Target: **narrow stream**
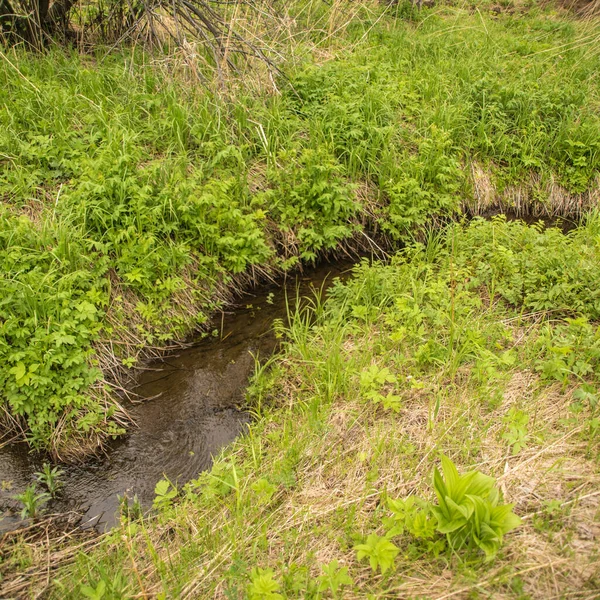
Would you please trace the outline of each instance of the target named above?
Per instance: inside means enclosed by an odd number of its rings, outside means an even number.
[[[243,296],[235,307],[214,323],[219,336],[204,338],[193,346],[149,365],[149,369],[143,372],[134,391],[147,400],[127,406],[137,425],[128,435],[110,445],[104,458],[94,460],[81,467],[65,467],[64,486],[59,499],[47,507],[50,512],[79,511],[82,515],[81,524],[104,529],[114,524],[120,496],[137,497],[144,506],[152,504],[155,483],[166,475],[172,481],[182,484],[210,467],[213,456],[242,432],[249,420],[249,415],[238,407],[243,405],[245,387],[254,367],[253,354],[265,358],[275,350],[277,344],[271,328],[274,319],[286,317],[286,293],[292,300],[298,291],[301,296],[312,296],[311,289],[318,289],[350,271],[353,262],[341,261],[314,269],[301,276],[288,278],[282,285],[268,284]],[[43,459],[29,452],[25,443],[0,448],[0,533],[20,527],[19,504],[13,497],[34,481],[34,473],[42,468]]]

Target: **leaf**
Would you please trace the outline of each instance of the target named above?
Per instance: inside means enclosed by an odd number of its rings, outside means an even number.
[[[259,503],[268,503],[278,488],[267,480],[262,478],[259,479],[251,485],[251,489],[257,494]]]
[[[373,571],[377,571],[378,566],[381,570],[382,574],[392,567],[395,558],[399,552],[399,548],[391,542],[386,537],[381,537],[376,534],[372,534],[368,536],[365,544],[359,544],[354,547],[357,553],[357,557],[359,561],[368,556],[370,564]]]
[[[157,482],[155,489],[155,498],[153,503],[156,508],[164,507],[165,508],[169,506],[171,500],[177,496],[178,491],[168,480],[164,479]]]
[[[460,477],[456,468],[453,462],[449,458],[444,455],[441,455],[442,468],[446,484],[448,489],[451,490],[457,488],[460,481]],[[451,492],[448,493],[451,495]]]
[[[83,319],[91,320],[96,316],[97,310],[94,305],[87,301],[83,301],[75,306],[80,314],[80,318]]]
[[[102,600],[105,594],[106,588],[106,583],[102,580],[100,580],[95,588],[88,585],[83,585],[80,587],[80,591],[84,596],[93,600]]]
[[[10,369],[10,373],[14,374],[18,385],[24,378],[27,372],[26,366],[22,362],[18,362],[16,366]]]
[[[348,567],[340,567],[337,560],[333,559],[328,565],[322,565],[322,574],[318,577],[319,584],[318,591],[322,592],[330,589],[334,596],[335,596],[340,588],[345,585],[353,585],[353,581],[348,572]]]
[[[156,484],[155,489],[155,495],[160,496],[165,496],[167,493],[170,486],[170,482],[166,480],[161,480]]]
[[[280,584],[274,580],[274,574],[272,569],[253,568],[251,572],[251,582],[248,588],[248,595],[250,600],[282,600],[284,597],[277,593],[280,588]]]
[[[492,521],[498,524],[503,534],[505,534],[511,531],[521,525],[522,519],[517,515],[512,512],[513,504],[507,504],[492,508],[490,517]]]
[[[470,473],[471,477],[469,484],[467,488],[467,493],[471,495],[476,495],[483,498],[488,496],[493,489],[496,481],[491,477],[487,476],[480,472],[475,471]]]

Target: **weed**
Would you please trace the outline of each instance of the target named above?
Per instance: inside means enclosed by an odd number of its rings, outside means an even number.
[[[82,585],[80,588],[80,592],[83,596],[92,600],[101,600],[105,597],[106,587],[105,581],[100,580],[95,586],[89,585]]]
[[[436,466],[434,473],[434,488],[439,504],[430,508],[437,521],[437,531],[446,535],[449,546],[453,551],[476,546],[484,552],[487,560],[494,559],[501,545],[504,535],[519,525],[521,521],[512,511],[513,504],[499,504],[500,494],[493,479],[474,470],[464,475],[460,475],[451,460],[442,455],[443,478]]]
[[[339,565],[338,561],[334,559],[328,565],[323,565],[321,569],[322,571],[318,578],[319,583],[318,590],[320,592],[330,591],[334,599],[338,597],[338,593],[343,586],[352,586],[354,582],[350,576],[348,571],[348,567]]]
[[[64,471],[57,467],[53,467],[48,463],[44,463],[41,472],[36,472],[35,475],[36,479],[46,487],[51,497],[55,498],[57,494],[63,486],[61,479],[64,473]]]
[[[356,554],[359,561],[368,558],[371,568],[374,572],[379,568],[383,574],[393,567],[394,561],[400,550],[386,537],[381,537],[374,533],[369,535],[364,543],[355,545]]]
[[[262,569],[257,567],[252,569],[251,576],[251,581],[248,590],[248,596],[250,600],[282,600],[283,596],[278,593],[280,585],[274,578],[274,572],[270,569]]]
[[[177,488],[167,479],[158,481],[155,487],[155,497],[153,503],[154,507],[158,509],[163,509],[170,506],[174,498],[176,498],[178,494]]]
[[[487,561],[492,560],[496,555],[502,543],[504,535],[519,525],[521,521],[512,511],[512,505],[499,504],[500,496],[493,479],[477,471],[472,471],[461,476],[451,460],[443,455],[441,459],[443,476],[435,466],[433,476],[433,486],[439,504],[431,504],[419,498],[412,496],[404,500],[388,499],[388,506],[392,512],[392,517],[384,518],[383,522],[387,529],[386,538],[392,538],[401,535],[406,531],[414,538],[421,541],[426,551],[436,557],[445,547],[444,541],[436,539],[437,534],[442,534],[450,550],[454,553],[471,550],[477,548],[484,552]]]
[[[23,506],[21,513],[21,518],[25,519],[29,518],[34,519],[38,518],[43,509],[44,505],[50,500],[51,496],[47,493],[38,491],[35,484],[31,484],[22,493],[15,496],[15,499],[19,501]]]
[[[512,407],[503,419],[506,429],[501,437],[508,442],[509,446],[512,450],[513,455],[517,454],[525,447],[529,437],[527,427],[529,420],[529,416],[524,412]]]
[[[256,493],[257,498],[257,502],[261,504],[267,504],[271,499],[275,493],[278,488],[267,480],[262,478],[255,482],[251,485],[251,489]]]
[[[136,494],[131,499],[125,494],[119,497],[119,512],[122,518],[128,521],[133,521],[141,519],[143,515],[143,508]],[[164,498],[164,494],[160,495],[157,492],[157,496],[160,498],[159,503],[161,507],[167,505],[167,501],[173,498],[168,498],[166,502],[161,499]]]

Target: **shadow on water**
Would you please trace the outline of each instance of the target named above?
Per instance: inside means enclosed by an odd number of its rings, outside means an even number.
[[[166,475],[172,482],[184,483],[210,467],[213,456],[242,432],[250,418],[242,409],[245,388],[254,368],[254,354],[265,358],[275,350],[277,343],[272,330],[273,320],[286,317],[286,293],[292,300],[297,294],[310,297],[313,290],[329,285],[335,277],[343,277],[350,272],[353,262],[341,261],[317,268],[298,276],[290,277],[280,285],[268,284],[244,295],[229,312],[215,319],[214,324],[217,334],[200,340],[193,346],[149,365],[149,369],[143,372],[134,391],[148,400],[129,405],[128,409],[137,425],[130,434],[110,445],[104,458],[90,462],[83,466],[65,468],[64,485],[60,498],[48,507],[53,512],[79,511],[82,515],[82,525],[104,529],[114,524],[120,496],[137,497],[144,506],[151,505],[156,482]],[[0,448],[0,507],[4,512],[0,525],[0,533],[20,526],[19,508],[14,496],[34,481],[34,473],[41,469],[43,459],[29,452],[24,443]]]

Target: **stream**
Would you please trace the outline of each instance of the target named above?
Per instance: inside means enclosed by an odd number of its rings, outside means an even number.
[[[293,304],[297,292],[302,296],[312,296],[312,290],[328,286],[335,277],[342,277],[350,271],[353,261],[337,261],[288,278],[283,283],[263,285],[243,295],[229,311],[216,317],[212,323],[219,335],[204,337],[190,347],[151,363],[142,372],[133,391],[147,401],[123,403],[137,424],[127,435],[109,444],[103,457],[90,460],[85,465],[63,467],[63,487],[58,498],[48,505],[48,513],[75,511],[82,515],[80,525],[104,530],[116,524],[120,496],[137,496],[143,507],[149,507],[154,497],[154,485],[165,476],[180,486],[211,466],[213,456],[245,430],[250,418],[240,407],[244,405],[244,391],[255,364],[254,354],[266,359],[278,346],[271,326],[276,318],[286,318],[286,293]],[[19,503],[13,498],[35,480],[34,473],[42,469],[43,457],[30,452],[24,442],[0,448],[0,534],[22,526]]]

